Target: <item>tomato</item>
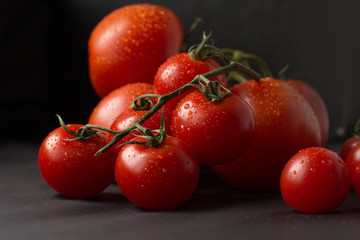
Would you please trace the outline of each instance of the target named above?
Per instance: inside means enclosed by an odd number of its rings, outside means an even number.
[[[234,95],[230,95],[217,102],[207,101],[205,97],[198,91],[193,91],[187,95],[182,99],[174,110],[170,128],[173,136],[182,140],[187,143],[190,148],[194,151],[197,156],[200,163],[207,164],[216,164],[229,162],[237,158],[246,150],[250,143],[254,133],[255,125],[254,115],[249,105],[242,99]]]
[[[118,156],[115,167],[115,172],[116,180],[123,194],[133,203],[145,209],[155,211],[162,211],[171,210],[180,207],[191,197],[197,186],[199,178],[199,164],[193,152],[188,149],[184,143],[177,139],[170,136],[167,136],[160,146],[155,148],[151,147],[132,144],[126,145],[122,148]],[[142,137],[133,139],[137,141],[144,141]]]
[[[346,161],[347,161],[347,157],[350,152],[351,152],[353,148],[360,145],[360,142],[357,137],[354,136],[346,140],[341,150],[341,157]]]
[[[353,179],[355,174],[360,174],[360,173],[358,170],[360,167],[360,144],[358,144],[354,146],[348,154],[346,160],[345,158],[346,165],[347,167],[353,183],[354,183]],[[356,184],[360,187],[360,182]]]
[[[114,122],[111,126],[111,129],[115,131],[122,131],[128,128],[136,121],[145,115],[148,111],[137,111],[130,109],[128,109],[123,112],[116,118]],[[161,118],[161,111],[158,111],[145,122],[142,126],[148,128],[152,130],[158,129],[160,128]],[[135,131],[121,139],[116,145],[117,146],[126,142],[130,141],[135,136],[133,135],[137,135],[141,134],[137,131]],[[168,121],[166,124],[165,122],[165,126],[166,132],[170,127],[169,128],[170,123]],[[117,147],[118,151],[121,150],[119,149],[121,148]]]
[[[264,78],[259,81],[248,81],[234,86],[231,91],[245,100],[251,107],[255,116],[255,133],[252,141],[249,147],[244,154],[234,161],[226,164],[213,166],[214,170],[221,179],[227,183],[235,187],[247,190],[256,191],[270,191],[279,189],[279,179],[283,168],[287,161],[298,151],[303,148],[321,145],[321,139],[319,123],[311,107],[301,94],[282,80],[278,80],[270,78]]]
[[[102,98],[115,89],[129,83],[139,82],[137,81],[152,83],[155,74],[159,66],[169,57],[179,52],[183,38],[183,27],[177,16],[171,11],[161,6],[146,4],[136,4],[123,7],[112,12],[101,20],[93,30],[88,43],[89,63],[89,71],[91,82],[97,94]]]
[[[193,80],[197,74],[198,75],[203,74],[220,67],[218,63],[211,59],[203,60],[195,60],[191,59],[188,53],[181,53],[173,56],[166,60],[159,68],[155,76],[154,81],[154,90],[156,94],[166,94],[176,90],[181,87]],[[191,91],[196,90],[194,88],[169,101],[165,107],[165,111],[171,113],[176,106],[177,103],[187,94]],[[227,86],[226,79],[225,75],[219,75],[209,80],[218,81],[222,86]]]
[[[345,201],[349,194],[351,186],[349,175],[344,162],[335,152],[321,147],[314,147],[302,150],[293,156],[285,166],[281,176],[280,184],[281,188],[281,193],[286,203],[291,207],[300,212],[307,213],[318,213],[334,211],[337,208]]]
[[[327,108],[322,98],[318,92],[310,85],[302,81],[298,80],[288,80],[287,83],[291,86],[297,89],[305,98],[313,109],[316,116],[319,122],[320,129],[321,133],[321,146],[325,146],[327,142],[329,129],[329,117],[328,113]]]
[[[353,187],[358,197],[360,198],[360,145],[356,145],[350,152],[347,157],[346,162],[346,166],[350,175]]]
[[[50,133],[42,142],[38,155],[38,163],[41,174],[47,183],[55,190],[59,193],[69,198],[81,199],[85,199],[93,197],[97,195],[110,185],[114,177],[114,168],[116,157],[116,152],[111,149],[96,157],[94,155],[97,151],[108,143],[108,139],[100,134],[101,139],[94,136],[86,140],[66,140],[75,138],[74,136],[65,131],[61,126]],[[83,125],[67,125],[68,129],[72,131],[77,131]]]
[[[130,109],[130,104],[135,98],[145,94],[152,93],[153,89],[153,85],[146,83],[131,83],[133,84],[128,84],[113,91],[101,100],[93,110],[91,114],[88,123],[94,125],[101,126],[106,128],[110,128],[116,117],[121,113],[127,109]]]

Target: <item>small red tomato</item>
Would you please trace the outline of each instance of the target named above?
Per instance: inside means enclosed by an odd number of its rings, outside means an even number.
[[[350,152],[351,152],[353,148],[360,145],[360,142],[357,137],[354,136],[346,140],[341,150],[341,157],[346,161],[347,161],[347,157]]]
[[[349,194],[351,185],[350,178],[344,162],[336,153],[327,149],[320,147],[314,147],[302,150],[293,156],[285,166],[281,176],[280,184],[282,197],[288,205],[299,212],[308,213],[320,213],[333,211],[343,204]]]
[[[360,174],[359,170],[360,166],[360,144],[355,145],[348,154],[346,160],[345,160],[348,171],[352,180],[352,183],[355,184],[354,177],[355,174]],[[358,190],[360,190],[360,183],[358,180],[358,183],[356,183]],[[360,191],[356,191],[359,193],[360,193]]]
[[[159,68],[155,76],[154,81],[154,90],[156,94],[166,94],[176,90],[181,87],[193,80],[197,74],[198,75],[203,74],[220,67],[218,63],[211,59],[203,60],[192,60],[188,53],[181,53],[173,56],[166,60]],[[181,99],[191,91],[193,91],[197,88],[194,88],[173,99],[168,102],[165,107],[165,111],[171,113]],[[225,75],[220,75],[210,79],[210,80],[214,81],[218,81],[221,85],[226,86],[227,84]]]
[[[111,126],[111,129],[115,131],[122,131],[128,128],[136,121],[145,115],[148,111],[136,111],[131,109],[127,109],[119,115]],[[145,122],[142,126],[148,128],[152,130],[158,129],[160,128],[161,120],[161,111],[158,111]],[[119,151],[121,147],[116,147],[124,143],[129,141],[135,137],[134,135],[140,135],[139,131],[134,131],[120,140],[115,146]],[[170,127],[169,128],[170,123],[169,122],[165,122],[165,130],[169,129]]]
[[[131,83],[133,84],[128,84],[113,91],[101,100],[93,110],[90,116],[89,120],[89,124],[110,128],[116,117],[121,113],[127,109],[130,109],[130,105],[135,98],[145,94],[152,93],[153,89],[153,85],[146,83]]]
[[[85,199],[93,197],[99,194],[107,187],[108,187],[114,178],[114,168],[116,157],[116,153],[112,148],[99,156],[93,156],[97,151],[108,143],[108,139],[100,134],[101,139],[94,136],[86,140],[66,140],[75,138],[74,136],[65,131],[61,126],[50,133],[44,140],[41,145],[38,156],[38,163],[41,174],[47,183],[55,190],[59,193],[69,198],[81,199]],[[76,131],[83,125],[66,125],[72,131]]]
[[[162,211],[171,210],[179,207],[185,203],[193,194],[197,186],[199,178],[199,164],[194,154],[179,140],[170,136],[166,136],[166,139],[162,142],[160,146],[155,148],[146,146],[142,146],[134,144],[124,145],[119,154],[116,162],[115,171],[116,180],[123,194],[133,203],[145,209],[153,211]],[[137,141],[145,141],[140,137],[133,139]]]
[[[112,12],[101,20],[97,25],[92,32],[88,43],[89,61],[89,70],[91,82],[97,94],[102,98],[112,91],[126,84],[140,81],[150,83],[152,82],[158,68],[167,58],[179,52],[183,38],[183,27],[177,16],[171,11],[161,6],[146,4],[136,4],[123,7]]]
[[[255,124],[254,115],[249,105],[242,99],[232,94],[217,102],[207,101],[205,97],[198,91],[194,91],[185,96],[178,104],[174,111],[170,128],[173,136],[182,140],[187,143],[190,148],[194,151],[197,156],[200,163],[207,164],[215,164],[226,163],[234,160],[244,152],[250,144],[255,131]]]
[[[325,146],[327,142],[329,129],[329,117],[326,105],[319,93],[311,86],[308,84],[302,81],[298,80],[288,80],[287,83],[299,91],[309,103],[313,110],[319,122],[320,129],[321,133],[321,146]]]
[[[356,145],[350,152],[346,160],[346,165],[349,172],[351,176],[351,179],[353,187],[359,199],[360,197],[360,145]]]

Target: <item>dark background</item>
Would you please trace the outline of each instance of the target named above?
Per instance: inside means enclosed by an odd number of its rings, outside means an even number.
[[[330,142],[349,136],[354,123],[360,115],[359,75],[360,31],[359,1],[314,1],[256,0],[197,0],[169,1],[153,0],[148,2],[164,6],[175,12],[183,23],[186,30],[196,18],[201,16],[205,21],[203,29],[212,30],[215,43],[218,47],[238,48],[263,56],[275,73],[287,64],[291,65],[287,75],[296,77],[311,84],[323,97],[329,111],[330,119]],[[87,41],[93,28],[104,16],[113,10],[127,4],[134,3],[139,1],[103,0],[65,0],[59,1],[31,0],[2,0],[0,11],[0,68],[1,72],[0,103],[0,121],[2,132],[0,140],[5,141],[12,140],[41,141],[46,134],[58,126],[54,113],[59,113],[67,123],[86,123],[92,109],[99,100],[92,88],[88,76],[87,53]],[[202,36],[199,29],[190,39],[190,43],[198,41]]]

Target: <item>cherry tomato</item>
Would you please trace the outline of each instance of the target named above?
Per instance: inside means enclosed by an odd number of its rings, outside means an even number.
[[[90,116],[89,120],[89,124],[110,128],[112,124],[118,115],[127,109],[130,109],[130,104],[135,98],[145,94],[152,93],[153,89],[153,85],[146,83],[131,83],[133,84],[128,84],[113,91],[101,100],[93,110]]]
[[[353,148],[360,145],[360,141],[354,136],[346,140],[341,150],[341,157],[346,161],[347,161],[347,157],[350,152],[351,152]]]
[[[334,211],[345,201],[349,194],[351,186],[349,175],[344,162],[336,153],[327,149],[319,147],[305,149],[300,151],[291,158],[284,168],[281,177],[280,183],[281,189],[281,193],[286,203],[291,207],[300,212],[307,213],[318,213]]]
[[[111,126],[111,129],[115,131],[122,131],[128,128],[136,121],[145,115],[148,111],[136,111],[131,109],[127,109],[119,115]],[[145,122],[142,126],[148,128],[152,130],[158,129],[160,128],[161,118],[161,111],[158,111]],[[135,131],[121,139],[115,146],[119,146],[119,145],[129,141],[135,137],[134,135],[140,135],[139,131]],[[165,124],[165,130],[170,129],[170,123],[168,122],[166,123]],[[119,152],[120,148],[121,147],[116,147]]]
[[[283,168],[286,163],[295,153],[304,148],[321,145],[321,136],[319,124],[313,110],[309,104],[300,93],[283,81],[269,78],[265,78],[258,81],[249,81],[236,85],[231,89],[233,93],[244,99],[251,107],[254,113],[256,126],[253,139],[249,147],[244,154],[234,161],[226,164],[213,166],[214,170],[220,178],[229,184],[235,187],[247,190],[256,191],[270,191],[279,189],[279,179]]]
[[[359,199],[360,197],[360,145],[356,145],[350,152],[347,157],[346,162],[346,166],[350,175],[353,187]]]
[[[159,68],[155,76],[154,81],[154,90],[156,94],[166,94],[172,92],[188,83],[194,79],[196,75],[203,74],[220,67],[218,63],[211,59],[203,60],[204,61],[197,60],[193,60],[190,58],[188,53],[181,53],[173,56],[166,60]],[[191,91],[196,90],[194,88],[169,101],[165,107],[165,111],[171,113],[176,106],[177,103],[187,94]],[[219,75],[209,80],[218,81],[221,85],[226,86],[227,84],[225,75]]]
[[[316,116],[319,122],[320,129],[321,133],[321,146],[325,146],[327,142],[329,129],[329,117],[328,113],[327,108],[322,98],[318,92],[310,85],[302,81],[298,80],[288,80],[287,83],[291,86],[297,89],[305,98],[313,109]]]
[[[354,146],[348,154],[346,160],[345,160],[348,171],[352,180],[353,185],[355,183],[354,179],[354,175],[356,174],[360,174],[360,172],[358,171],[360,167],[360,144],[358,144]],[[359,182],[355,184],[359,186],[357,187],[360,187],[360,182]],[[359,193],[360,193],[360,192],[356,191]]]
[[[155,148],[151,147],[132,144],[124,145],[119,154],[116,162],[115,171],[116,180],[123,194],[133,203],[145,209],[155,211],[163,211],[175,209],[182,205],[191,197],[197,186],[199,178],[199,164],[194,154],[179,140],[170,136],[166,136],[166,139],[162,142],[160,146]],[[136,141],[143,141],[143,138],[135,138]]]
[[[92,32],[88,43],[89,61],[89,70],[91,82],[97,94],[102,98],[112,91],[126,84],[140,81],[143,82],[152,83],[155,74],[159,66],[169,57],[179,52],[183,38],[183,27],[177,16],[171,11],[161,6],[146,4],[136,4],[123,7],[112,12],[101,20],[97,25]]]
[[[194,91],[185,96],[179,103],[174,111],[170,128],[173,136],[182,140],[187,143],[197,156],[200,163],[207,164],[216,164],[230,162],[240,156],[249,146],[255,130],[255,124],[254,115],[249,105],[242,99],[232,94],[223,98],[222,100],[217,102],[207,101],[205,97],[198,91]]]
[[[114,168],[116,157],[116,152],[111,149],[96,157],[94,155],[97,151],[108,143],[108,139],[100,134],[101,139],[94,136],[86,140],[66,140],[75,138],[74,136],[65,131],[61,126],[50,133],[44,140],[41,145],[38,156],[38,163],[41,174],[47,183],[55,190],[59,193],[69,198],[81,199],[85,199],[93,197],[97,195],[110,185],[114,177]],[[76,131],[83,125],[66,125],[72,131]]]

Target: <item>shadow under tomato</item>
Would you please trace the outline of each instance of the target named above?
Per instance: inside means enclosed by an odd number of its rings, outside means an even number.
[[[282,204],[281,201],[281,196],[279,192],[264,192],[258,193],[245,191],[231,187],[219,179],[214,172],[208,169],[203,169],[201,173],[199,184],[197,189],[189,201],[175,211],[195,212],[216,211],[221,209],[250,208],[255,207],[260,203],[276,205]]]

